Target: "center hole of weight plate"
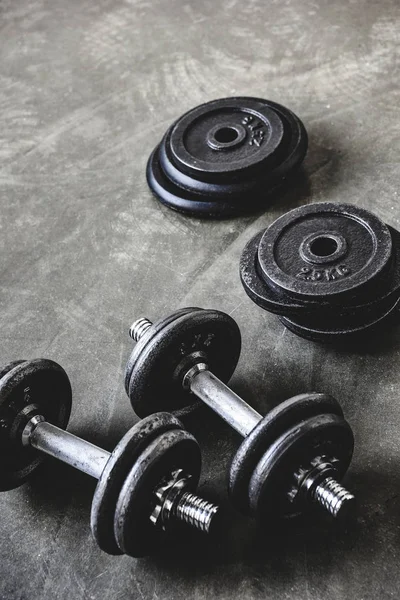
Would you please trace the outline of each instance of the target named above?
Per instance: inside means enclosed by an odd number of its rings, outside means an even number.
[[[340,234],[336,232],[316,232],[305,237],[300,244],[299,252],[302,259],[309,263],[318,264],[330,263],[339,260],[347,254],[347,244],[345,238]]]
[[[209,147],[215,150],[224,150],[238,146],[246,139],[246,130],[241,124],[220,124],[215,126],[208,132],[206,140]]]
[[[228,143],[233,141],[236,140],[239,134],[237,130],[232,127],[222,127],[216,131],[214,135],[216,140],[221,143]]]
[[[311,253],[319,257],[326,257],[332,255],[336,251],[338,247],[338,243],[335,239],[331,237],[322,236],[318,237],[311,242],[310,247]]]

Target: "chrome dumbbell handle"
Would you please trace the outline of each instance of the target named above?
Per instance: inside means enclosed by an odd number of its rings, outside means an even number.
[[[82,472],[98,480],[102,473],[110,457],[111,453],[48,422],[40,415],[36,415],[29,420],[22,433],[22,442],[24,446],[30,446],[67,464]],[[218,510],[217,506],[186,490],[191,477],[179,471],[177,477],[176,473],[167,474],[166,481],[158,488],[154,490],[155,504],[149,517],[156,526],[159,522],[164,527],[171,518],[184,522],[194,528],[207,533]],[[176,493],[177,482],[180,486],[179,493]],[[158,516],[158,512],[161,516],[161,522]],[[153,518],[156,513],[157,518]]]
[[[99,479],[110,457],[111,453],[89,442],[53,425],[45,420],[40,414],[30,419],[25,427],[22,436],[22,441],[25,446],[29,445],[95,478]]]
[[[248,404],[211,372],[208,370],[207,365],[203,363],[199,363],[190,369],[186,374],[182,384],[206,404],[234,429],[245,438],[252,431],[262,418],[260,414]]]

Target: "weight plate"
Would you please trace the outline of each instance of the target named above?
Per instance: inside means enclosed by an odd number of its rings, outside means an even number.
[[[248,296],[258,305],[262,308],[270,312],[278,314],[301,314],[305,308],[305,303],[297,299],[290,297],[281,290],[267,286],[260,276],[258,271],[257,260],[258,246],[265,231],[261,231],[248,242],[243,251],[240,261],[240,276],[242,284]]]
[[[5,491],[19,486],[30,476],[43,460],[44,456],[32,448],[22,446],[21,435],[28,418],[26,411],[31,405],[37,406],[37,414],[43,415],[47,421],[61,428],[65,428],[68,422],[70,414],[72,397],[71,386],[67,375],[60,365],[50,360],[44,359],[35,359],[28,361],[23,361],[18,363],[5,373],[6,369],[1,369],[3,375],[0,380],[0,450],[2,458],[0,469],[0,490]]]
[[[272,285],[297,296],[325,297],[337,294],[352,293],[379,275],[389,262],[392,252],[392,240],[388,227],[374,215],[363,209],[350,205],[327,203],[321,203],[296,208],[277,219],[266,231],[260,241],[258,249],[258,262],[262,277]]]
[[[5,375],[15,367],[24,362],[27,362],[23,360],[17,360],[9,363],[0,369],[0,380],[2,379],[4,375]]]
[[[284,317],[280,317],[281,322],[292,332],[306,339],[318,342],[329,342],[336,343],[343,339],[347,342],[352,339],[356,340],[363,336],[368,336],[374,331],[378,332],[382,322],[388,323],[390,317],[395,315],[399,305],[399,298],[394,299],[384,313],[377,316],[373,313],[369,315],[369,319],[360,324],[352,323],[350,321],[346,327],[342,322],[336,329],[327,329],[326,324],[319,329],[315,325],[311,327],[306,323],[302,323],[300,320],[296,321]]]
[[[255,258],[257,254],[259,244],[264,232],[260,232],[249,241],[242,254],[240,262],[240,275],[242,284],[248,296],[260,307],[270,312],[290,318],[306,320],[311,317],[313,321],[328,319],[331,326],[339,310],[340,324],[348,317],[350,328],[354,328],[356,318],[360,322],[369,320],[369,313],[378,314],[394,304],[399,297],[400,277],[400,272],[397,266],[400,262],[400,234],[396,231],[389,227],[394,244],[394,253],[391,268],[386,270],[381,274],[379,287],[375,287],[375,294],[367,294],[355,295],[347,299],[348,304],[344,304],[341,297],[324,298],[318,297],[314,299],[309,296],[303,299],[290,295],[284,290],[267,285],[259,274]]]
[[[178,317],[199,309],[198,308],[188,307],[176,311],[167,317],[152,324],[152,325],[139,340],[135,345],[125,368],[125,389],[127,394],[129,395],[129,385],[131,374],[135,366],[137,360],[143,350],[150,342],[155,337],[164,329],[164,327],[174,321]],[[171,411],[176,417],[184,422],[200,409],[204,404],[200,401],[195,401],[190,397],[190,403],[176,410]]]
[[[352,336],[383,320],[392,310],[400,296],[400,234],[364,209],[346,204],[321,203],[301,207],[293,210],[279,218],[266,230],[256,235],[247,245],[242,254],[240,265],[241,280],[246,292],[253,301],[264,309],[282,316],[285,324],[295,332],[311,338],[307,330],[318,332],[313,336],[321,341],[335,339],[331,332],[338,331],[342,335]]]
[[[165,433],[159,436],[148,445],[137,459],[126,479],[119,496],[116,508],[114,523],[114,533],[120,549],[124,553],[134,557],[139,557],[151,554],[161,549],[161,545],[166,533],[158,526],[154,525],[149,518],[155,504],[155,491],[165,477],[178,468],[183,469],[184,473],[192,475],[191,482],[192,489],[196,488],[200,476],[201,464],[201,455],[199,447],[194,437],[186,431],[176,429]]]
[[[296,115],[286,108],[271,101],[248,97],[237,97],[215,100],[199,106],[186,113],[171,126],[160,143],[150,157],[147,167],[147,178],[150,188],[160,200],[170,208],[198,216],[229,216],[248,212],[265,204],[269,195],[287,179],[303,161],[307,148],[307,135],[303,125]]]
[[[191,404],[176,410],[170,411],[175,417],[183,422],[186,428],[190,430],[190,420],[194,417],[197,419],[202,411],[206,411],[207,409],[206,405],[200,400],[194,401]]]
[[[238,510],[246,514],[249,509],[249,483],[257,464],[268,449],[276,440],[292,427],[311,417],[323,414],[335,414],[343,418],[343,412],[337,401],[330,395],[314,393],[307,393],[295,396],[283,402],[267,413],[244,440],[237,451],[231,464],[229,482],[229,491],[232,501]]]
[[[95,490],[91,510],[91,530],[96,541],[102,550],[113,555],[122,554],[115,540],[114,531],[114,521],[115,511],[119,495],[126,478],[133,465],[151,441],[166,431],[179,429],[183,428],[178,419],[167,413],[158,413],[141,420],[128,431],[114,449],[102,473]]]
[[[158,328],[157,332],[147,338],[135,353],[134,360],[130,361],[130,376],[128,394],[135,412],[142,417],[163,410],[176,410],[192,402],[193,396],[190,392],[183,389],[181,379],[177,374],[178,369],[184,362],[189,370],[193,354],[200,353],[212,372],[224,382],[229,380],[236,366],[240,354],[241,342],[240,332],[236,322],[228,315],[217,310],[190,309],[190,311],[168,321],[168,324]]]
[[[285,516],[299,512],[298,502],[290,502],[289,493],[295,482],[295,475],[303,465],[311,465],[311,461],[319,456],[333,457],[338,460],[334,465],[338,472],[339,482],[349,466],[353,452],[354,440],[352,430],[346,421],[338,415],[330,414],[323,414],[311,418],[295,426],[289,430],[272,444],[261,459],[255,469],[251,478],[249,487],[250,509],[261,520],[267,520],[278,515]]]
[[[195,307],[185,307],[187,308],[180,309],[168,316],[153,323],[151,327],[146,330],[134,347],[127,363],[125,370],[125,376],[124,380],[126,393],[129,394],[129,385],[132,372],[135,367],[137,361],[143,350],[149,344],[153,343],[154,338],[157,338],[158,334],[164,330],[164,328],[179,317],[186,314],[196,311],[201,309]]]

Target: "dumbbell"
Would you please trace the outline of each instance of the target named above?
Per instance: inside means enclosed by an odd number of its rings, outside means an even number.
[[[160,412],[141,420],[127,432],[111,453],[65,431],[71,411],[71,387],[67,374],[60,365],[48,359],[36,359],[28,361],[15,361],[0,370],[0,448],[2,459],[0,466],[0,490],[5,491],[17,487],[27,480],[41,463],[45,454],[55,457],[98,480],[91,507],[91,527],[93,535],[100,548],[110,554],[126,554],[136,557],[147,555],[158,550],[175,523],[183,522],[201,531],[209,532],[218,508],[193,493],[197,485],[201,467],[201,454],[195,438],[184,429],[180,421],[171,414]]]
[[[228,315],[220,311],[186,307],[153,324],[146,317],[135,321],[130,329],[130,336],[136,343],[126,367],[125,386],[132,405],[137,414],[142,417],[161,409],[168,410],[179,409],[193,401],[193,395],[200,399],[245,438],[234,457],[230,467],[229,490],[232,502],[242,513],[255,515],[263,521],[277,515],[292,515],[301,512],[310,504],[316,503],[323,507],[334,517],[344,516],[354,508],[355,497],[339,483],[350,463],[354,445],[353,433],[337,401],[327,394],[310,393],[298,395],[283,402],[263,417],[244,401],[225,384],[231,376],[239,359],[241,344],[240,331],[235,321]]]

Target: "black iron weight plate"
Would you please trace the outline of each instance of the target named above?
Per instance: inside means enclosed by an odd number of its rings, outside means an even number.
[[[317,456],[336,457],[335,467],[338,471],[338,481],[342,478],[350,464],[354,446],[354,439],[352,431],[347,422],[339,416],[332,414],[322,414],[303,421],[289,430],[279,438],[270,447],[261,459],[255,469],[251,478],[249,487],[250,507],[252,512],[261,521],[268,521],[272,515],[279,515],[286,516],[297,513],[299,509],[297,503],[290,502],[288,493],[293,485],[295,473],[303,466],[309,464]]]
[[[106,552],[113,555],[122,554],[115,540],[114,531],[114,520],[117,501],[123,485],[127,476],[135,462],[150,443],[161,434],[167,431],[183,428],[179,420],[168,413],[157,413],[142,420],[136,424],[127,432],[114,449],[102,473],[95,490],[91,510],[91,527],[94,538],[101,549]]]
[[[0,380],[2,379],[4,375],[5,375],[15,367],[24,362],[27,362],[23,360],[17,360],[9,363],[0,369]]]
[[[118,499],[115,515],[114,526],[115,537],[122,552],[134,557],[139,557],[155,553],[160,549],[166,533],[151,522],[150,516],[155,503],[154,491],[166,475],[176,469],[181,468],[187,474],[192,476],[190,481],[192,489],[196,488],[200,476],[201,464],[201,455],[199,447],[194,437],[186,431],[180,430],[173,430],[160,435],[148,445],[137,460],[126,479]]]
[[[124,380],[126,393],[129,394],[129,385],[132,372],[135,368],[136,362],[140,357],[143,350],[156,339],[160,332],[164,331],[164,328],[179,317],[201,309],[194,307],[186,307],[176,311],[168,316],[153,323],[151,327],[143,335],[135,345],[128,360],[125,370],[125,376]]]
[[[270,194],[301,164],[307,149],[307,135],[303,125],[296,115],[282,105],[263,99],[247,97],[218,99],[199,106],[186,113],[171,126],[158,146],[150,157],[147,168],[147,178],[150,188],[161,201],[171,208],[193,215],[223,217],[250,212],[266,203]]]
[[[195,352],[202,352],[211,371],[224,382],[229,380],[236,366],[240,354],[241,338],[239,329],[235,321],[229,315],[215,310],[195,309],[190,312],[179,316],[146,340],[136,354],[131,370],[128,394],[135,412],[142,417],[161,410],[176,410],[192,402],[194,398],[191,393],[183,389],[181,381],[176,375],[176,371],[181,362],[189,355]]]
[[[38,414],[42,415],[51,423],[61,428],[65,428],[70,416],[72,397],[71,386],[67,375],[60,365],[50,360],[44,359],[35,359],[28,361],[23,361],[12,368],[0,379],[0,450],[2,458],[0,466],[0,490],[5,491],[19,486],[30,476],[43,460],[44,456],[32,448],[22,446],[19,426],[16,431],[19,414],[30,405],[35,404],[38,408]]]
[[[318,323],[310,324],[300,319],[295,321],[285,317],[280,317],[281,322],[292,332],[303,337],[310,340],[326,342],[329,341],[337,341],[342,335],[346,340],[353,339],[359,339],[362,335],[367,336],[374,332],[379,333],[382,325],[388,323],[390,317],[396,313],[396,310],[399,305],[399,298],[389,298],[389,302],[387,308],[385,302],[383,313],[381,309],[378,313],[370,311],[361,315],[366,318],[359,322],[360,314],[354,313],[349,316],[346,320],[346,326],[344,326],[344,320],[336,324],[336,330],[333,323],[322,323],[318,328]]]
[[[321,203],[296,208],[277,219],[266,231],[260,241],[258,248],[258,263],[264,280],[293,295],[319,297],[350,293],[370,282],[379,275],[389,262],[392,252],[392,240],[388,227],[373,214],[356,206],[341,204]]]
[[[277,113],[272,110],[266,102],[251,98],[217,100],[194,108],[179,119],[170,132],[168,149],[174,165],[178,165],[183,172],[194,177],[200,176],[198,186],[202,192],[202,176],[211,181],[219,181],[221,178],[229,184],[232,176],[239,177],[241,173],[267,168],[271,163],[283,140],[284,134],[284,126]],[[219,190],[212,189],[215,195],[219,196]],[[168,170],[169,164],[163,166]]]
[[[280,314],[290,317],[313,315],[323,315],[336,311],[339,305],[341,316],[349,315],[351,319],[356,319],[356,315],[362,313],[360,320],[364,319],[364,312],[370,310],[375,313],[379,310],[382,303],[394,304],[399,295],[400,281],[400,273],[396,265],[400,264],[400,233],[388,226],[392,238],[393,248],[393,263],[381,273],[380,286],[372,286],[373,290],[368,290],[368,294],[353,294],[346,304],[341,301],[341,297],[313,297],[309,295],[304,298],[290,294],[277,286],[267,285],[260,275],[257,260],[259,245],[265,231],[259,232],[247,243],[243,251],[240,262],[240,276],[242,284],[248,296],[258,305],[268,311],[276,314]]]
[[[268,412],[244,440],[238,449],[231,463],[229,481],[229,491],[232,501],[238,510],[246,514],[249,509],[249,483],[257,464],[268,449],[279,437],[283,435],[292,427],[311,417],[323,414],[335,414],[343,419],[343,413],[341,407],[335,399],[327,394],[306,393],[289,398]]]
[[[346,204],[320,203],[298,208],[280,217],[266,230],[256,235],[246,246],[242,254],[240,264],[240,275],[245,291],[254,302],[266,310],[282,316],[283,323],[296,333],[304,337],[321,341],[334,341],[346,338],[358,338],[381,325],[394,310],[400,296],[400,234],[367,211],[358,207]]]

